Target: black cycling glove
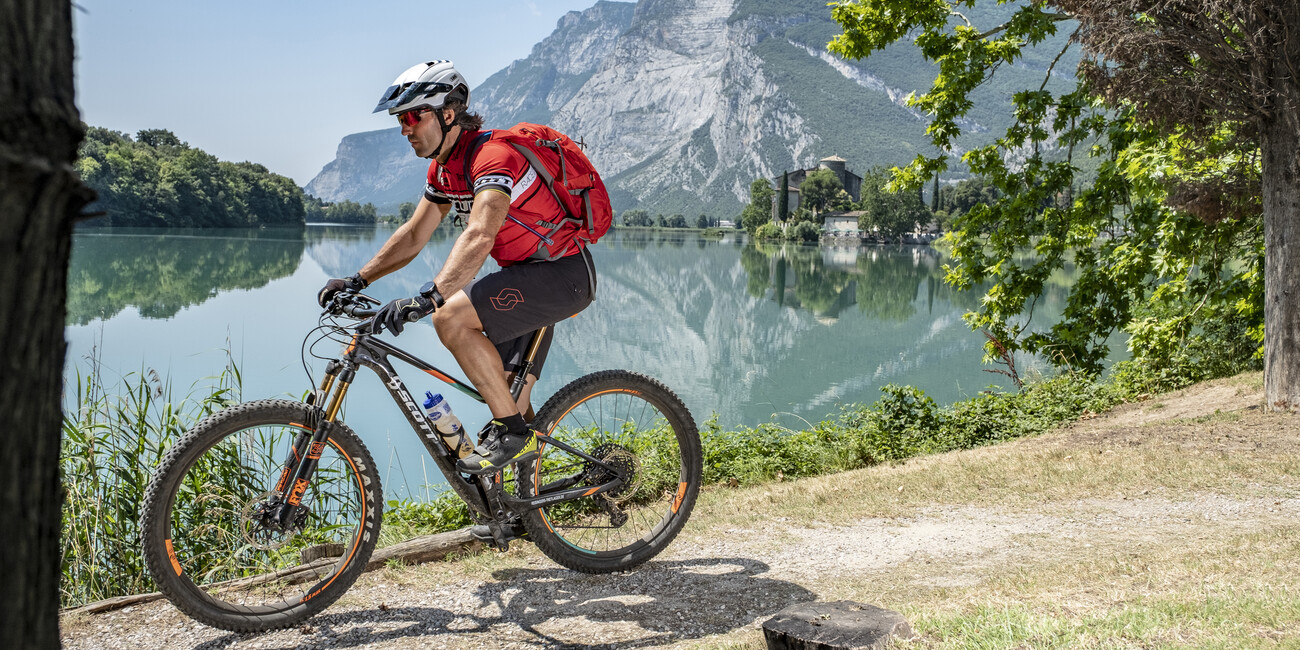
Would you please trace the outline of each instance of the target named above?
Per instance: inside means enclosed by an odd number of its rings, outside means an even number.
[[[406,323],[417,321],[433,313],[437,307],[431,299],[419,295],[412,297],[393,300],[386,305],[377,313],[372,322],[371,333],[377,334],[384,330],[390,331],[394,335],[400,335]]]
[[[359,273],[350,277],[341,279],[330,279],[320,291],[318,295],[318,302],[321,307],[325,307],[329,302],[338,292],[343,291],[358,292],[365,289],[369,283],[362,278]]]

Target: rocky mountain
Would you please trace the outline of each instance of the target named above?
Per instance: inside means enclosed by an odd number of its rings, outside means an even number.
[[[534,47],[529,57],[516,61],[472,90],[473,105],[493,127],[523,121],[545,122],[586,143],[611,192],[617,211],[638,207],[657,212],[728,217],[739,212],[753,179],[778,177],[783,171],[811,167],[824,156],[839,155],[858,173],[876,165],[901,165],[928,148],[923,117],[904,104],[908,93],[928,88],[935,71],[910,44],[897,44],[863,61],[844,61],[826,52],[825,45],[839,31],[824,0],[640,0],[636,4],[602,1],[585,11],[566,14],[553,34]],[[331,200],[349,199],[389,205],[417,196],[425,164],[414,158],[396,129],[348,136],[340,146],[339,155],[306,188],[309,193]],[[1066,38],[1063,34],[980,89],[962,146],[983,143],[1008,125],[1010,92],[1039,83]],[[996,26],[1015,8],[986,2],[968,14],[977,27]],[[1074,60],[1058,62],[1054,76],[1072,73]]]

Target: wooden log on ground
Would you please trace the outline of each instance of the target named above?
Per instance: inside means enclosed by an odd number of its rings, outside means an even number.
[[[469,552],[479,550],[484,544],[471,536],[467,527],[458,530],[413,538],[375,551],[363,571],[368,572],[383,568],[391,560],[411,565],[440,560],[452,553],[464,551]],[[309,548],[304,557],[309,562],[272,573],[229,581],[221,586],[228,589],[242,588],[277,580],[298,583],[319,575],[322,571],[332,566],[337,556],[330,557],[332,552],[341,552],[341,545],[337,551],[328,545]],[[164,598],[160,592],[147,593],[106,599],[75,608],[63,610],[61,614],[97,614]]]
[[[801,603],[785,608],[763,624],[764,634],[769,650],[850,650],[886,648],[894,638],[909,639],[914,636],[910,626],[901,614],[874,606],[850,601]]]
[[[467,527],[458,530],[414,538],[391,546],[376,550],[367,564],[366,571],[372,571],[383,567],[391,559],[407,564],[416,564],[440,560],[455,552],[479,550],[483,544],[471,536]]]

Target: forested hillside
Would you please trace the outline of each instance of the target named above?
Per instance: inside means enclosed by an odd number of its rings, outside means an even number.
[[[136,137],[98,127],[89,127],[75,167],[85,182],[98,193],[98,199],[89,209],[105,214],[89,223],[93,225],[126,226],[232,227],[303,224],[305,217],[305,194],[290,178],[270,172],[264,165],[248,162],[235,163],[223,161],[182,141],[170,131],[159,129],[141,130]]]

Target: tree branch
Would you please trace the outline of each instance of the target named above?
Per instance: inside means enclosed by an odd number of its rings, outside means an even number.
[[[978,35],[981,40],[1005,30],[1012,22],[1009,21]],[[1046,17],[1050,19],[1054,22],[1061,22],[1074,19],[1074,16],[1064,13],[1053,13],[1051,14],[1042,14]],[[971,24],[967,20],[968,25]]]
[[[1040,93],[1044,90],[1050,78],[1055,66],[1075,42],[1075,37],[1079,34],[1080,28],[1076,27],[1063,48],[1056,56],[1048,68],[1043,82],[1040,86]]]

